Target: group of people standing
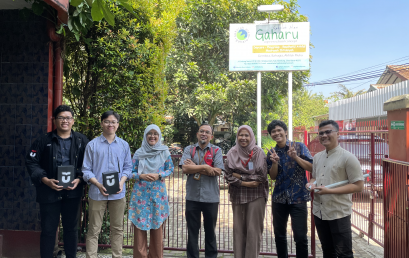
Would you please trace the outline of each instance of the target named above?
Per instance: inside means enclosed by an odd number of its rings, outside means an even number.
[[[287,139],[287,127],[283,121],[274,120],[268,126],[268,132],[277,145],[266,153],[256,145],[254,134],[250,126],[244,125],[238,128],[235,145],[229,152],[224,163],[221,148],[210,143],[213,137],[212,126],[202,123],[196,135],[199,142],[185,148],[179,165],[186,176],[186,204],[185,215],[188,234],[187,247],[187,258],[199,258],[199,235],[202,214],[205,234],[205,258],[217,258],[216,225],[220,198],[218,177],[223,175],[229,184],[229,198],[232,203],[234,256],[238,258],[259,257],[265,210],[269,194],[268,174],[275,183],[272,199],[272,214],[276,246],[278,257],[288,257],[287,242],[287,221],[291,218],[297,257],[308,257],[307,220],[307,202],[311,200],[311,192],[316,191],[313,206],[314,219],[325,257],[353,257],[350,215],[352,211],[351,194],[363,190],[363,177],[359,162],[354,155],[341,148],[338,144],[339,129],[337,123],[331,120],[322,122],[319,127],[319,139],[326,149],[312,157],[305,145],[298,142],[292,142]],[[101,114],[102,135],[89,142],[85,136],[72,130],[74,122],[73,111],[67,106],[61,105],[52,113],[56,130],[40,137],[34,142],[26,158],[26,166],[37,191],[36,201],[40,204],[41,225],[42,229],[40,243],[41,257],[52,257],[58,225],[61,217],[65,252],[67,257],[76,257],[77,240],[80,205],[83,194],[83,184],[89,184],[88,199],[89,221],[86,238],[86,257],[97,258],[98,240],[106,208],[110,216],[110,238],[113,258],[122,257],[124,211],[126,206],[126,180],[135,180],[129,202],[128,218],[132,223],[134,230],[134,258],[163,257],[163,226],[169,215],[168,197],[164,179],[173,173],[174,167],[168,147],[161,143],[162,134],[158,126],[150,125],[145,129],[142,144],[132,157],[128,143],[115,135],[120,123],[120,116],[112,110]],[[59,185],[57,171],[60,166],[73,166],[75,177],[68,188]],[[103,182],[104,173],[118,172],[119,192],[108,194]],[[348,179],[349,184],[335,189],[327,189],[325,185]],[[308,183],[305,170],[312,171],[312,178]],[[147,240],[148,230],[150,234],[149,251]]]

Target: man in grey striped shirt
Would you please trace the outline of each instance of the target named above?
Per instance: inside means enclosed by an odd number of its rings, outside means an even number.
[[[82,169],[84,180],[90,185],[89,192],[89,223],[86,244],[86,258],[97,258],[98,238],[103,221],[105,210],[107,206],[110,214],[110,237],[112,249],[112,258],[118,258],[122,257],[123,228],[124,214],[126,203],[125,192],[126,194],[125,181],[131,176],[132,170],[132,162],[129,144],[115,134],[119,125],[120,116],[116,113],[112,111],[106,111],[101,117],[102,135],[94,139],[87,145]],[[109,172],[118,172],[120,181],[119,184],[119,191],[114,194],[106,194],[107,189],[103,186],[103,174]]]

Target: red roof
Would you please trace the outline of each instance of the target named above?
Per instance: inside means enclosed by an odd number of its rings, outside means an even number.
[[[401,81],[408,80],[409,80],[409,65],[387,65],[388,69],[396,73],[398,77],[399,77],[403,80]]]

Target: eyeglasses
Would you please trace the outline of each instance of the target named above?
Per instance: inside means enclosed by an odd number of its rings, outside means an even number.
[[[323,131],[319,132],[319,136],[321,137],[325,135],[324,134],[328,135],[332,133],[332,132],[336,132],[338,131],[330,130],[325,130],[327,131]]]
[[[73,120],[73,117],[65,117],[59,116],[55,118],[58,120],[63,121],[65,121],[63,120],[69,121]]]
[[[156,133],[152,133],[151,132],[147,133],[147,136],[159,136],[159,134],[155,132]]]
[[[200,130],[199,132],[200,134],[204,134],[211,135],[211,132],[210,131]]]
[[[114,125],[118,123],[118,121],[111,121],[105,120],[102,122],[106,125]]]

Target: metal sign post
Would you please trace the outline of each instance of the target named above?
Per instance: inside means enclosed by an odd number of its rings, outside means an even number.
[[[292,71],[290,71],[288,75],[288,138],[291,142],[293,140],[293,136],[292,115]]]

